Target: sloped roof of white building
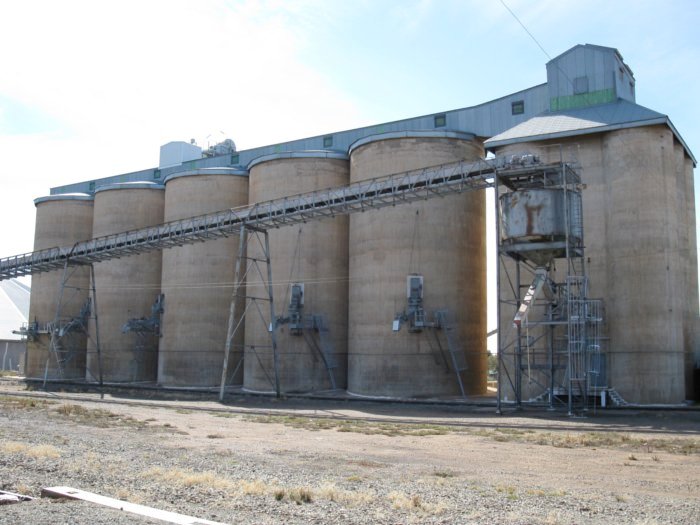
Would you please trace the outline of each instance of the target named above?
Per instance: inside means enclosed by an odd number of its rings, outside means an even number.
[[[21,340],[20,336],[11,332],[20,328],[22,324],[27,322],[29,311],[29,304],[30,288],[14,279],[9,280],[0,281],[0,340]]]

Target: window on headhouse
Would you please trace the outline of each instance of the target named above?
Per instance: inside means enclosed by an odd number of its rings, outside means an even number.
[[[323,147],[325,148],[329,148],[333,146],[333,137],[331,136],[327,136],[323,138]]]
[[[93,181],[89,183],[89,191],[94,191],[95,189],[95,182]]]
[[[589,89],[589,84],[587,75],[580,77],[576,77],[573,82],[574,86],[574,95],[588,93]]]
[[[520,100],[521,101],[516,101],[511,104],[512,115],[516,115],[523,114],[524,112],[524,101]]]
[[[155,169],[153,173],[153,178],[156,179],[160,179],[161,175],[161,171],[159,169]]]
[[[440,114],[442,115],[438,115],[434,116],[434,127],[436,128],[441,127],[445,127],[446,125],[446,115],[444,114]]]
[[[231,155],[231,162],[230,160],[231,165],[237,165],[239,162],[239,154],[235,154]]]

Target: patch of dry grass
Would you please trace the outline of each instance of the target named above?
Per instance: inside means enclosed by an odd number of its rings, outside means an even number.
[[[6,454],[21,454],[25,456],[37,459],[48,458],[58,458],[61,454],[59,449],[51,445],[42,445],[30,446],[26,444],[18,442],[11,441],[2,444],[2,451]]]
[[[414,423],[392,423],[361,420],[317,418],[294,416],[277,416],[273,415],[257,416],[243,416],[244,420],[256,423],[263,423],[282,424],[294,428],[313,431],[326,430],[335,430],[339,432],[350,432],[368,435],[383,435],[392,437],[401,436],[421,436],[442,435],[452,432],[460,431],[459,427],[452,427],[445,425],[441,425]]]
[[[562,497],[566,495],[566,492],[562,490],[547,491],[540,489],[530,489],[526,491],[526,495],[541,497]]]
[[[164,469],[157,467],[143,473],[144,477],[177,485],[184,487],[201,487],[207,489],[234,490],[238,487],[234,482],[225,477],[210,471],[201,472],[197,472],[189,470],[173,469]]]
[[[500,493],[505,494],[508,499],[513,500],[517,500],[518,498],[516,487],[509,485],[497,485],[496,488],[496,492]]]
[[[123,488],[119,488],[116,493],[116,498],[123,501],[127,501],[131,503],[139,504],[143,504],[146,500],[140,493],[135,494],[127,489]]]
[[[250,495],[256,495],[261,496],[279,490],[275,484],[269,484],[257,479],[254,480],[242,480],[238,482],[237,486],[243,494]]]
[[[12,409],[38,409],[43,408],[54,403],[43,399],[39,399],[30,397],[8,396],[0,396],[0,407]]]
[[[627,434],[616,432],[540,432],[529,429],[496,428],[492,429],[482,429],[470,432],[471,434],[490,438],[499,442],[510,442],[529,443],[560,448],[603,448],[620,449],[641,451],[649,453],[654,450],[660,450],[676,454],[700,454],[700,441],[693,438],[638,438]]]
[[[529,443],[564,448],[604,448],[636,450],[650,453],[654,450],[660,450],[676,454],[700,454],[700,441],[692,438],[637,438],[620,432],[548,432],[506,427],[498,427],[494,429],[473,429],[455,426],[417,423],[392,423],[361,420],[317,418],[294,416],[256,415],[254,416],[242,416],[244,420],[256,423],[281,424],[294,428],[312,431],[333,430],[340,432],[351,432],[369,435],[402,436],[429,436],[460,432],[489,438],[499,442],[510,442]]]
[[[444,502],[430,503],[423,501],[420,495],[416,494],[410,495],[396,491],[389,493],[388,497],[393,509],[417,512],[425,514],[439,515],[445,512],[450,507]]]
[[[347,463],[357,465],[368,468],[383,468],[387,466],[387,464],[375,461],[364,459],[353,460],[355,459],[347,461],[349,462]]]
[[[154,468],[144,472],[141,476],[154,480],[185,488],[209,490],[215,489],[225,491],[234,496],[245,496],[272,497],[278,501],[287,501],[299,504],[305,504],[320,500],[333,501],[346,506],[355,506],[376,500],[375,492],[348,490],[341,489],[330,483],[324,483],[318,487],[296,486],[288,487],[282,486],[275,482],[267,482],[259,479],[247,480],[234,480],[213,472],[197,472],[189,470]]]
[[[29,448],[27,444],[11,441],[2,444],[2,449],[4,453],[12,454],[15,453],[22,453]]]
[[[303,503],[313,503],[313,492],[309,489],[305,487],[298,487],[291,489],[288,493],[288,498],[292,501],[299,505]]]
[[[324,483],[315,491],[317,495],[318,499],[322,499],[339,503],[348,506],[355,506],[372,502],[376,499],[375,493],[371,491],[361,490],[346,490],[338,488],[335,484],[329,483]]]
[[[128,427],[140,430],[148,429],[151,430],[166,430],[170,432],[179,432],[167,423],[161,426],[149,424],[156,420],[152,418],[148,420],[138,420],[130,416],[116,413],[100,408],[88,408],[78,404],[67,403],[63,403],[55,409],[55,413],[76,423],[101,428]]]

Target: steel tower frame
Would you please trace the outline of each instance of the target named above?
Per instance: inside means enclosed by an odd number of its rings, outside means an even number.
[[[602,301],[588,298],[588,282],[584,253],[582,206],[571,206],[572,202],[581,202],[582,183],[578,163],[565,160],[563,152],[559,146],[559,163],[542,165],[533,155],[512,155],[497,173],[494,183],[495,191],[498,297],[498,386],[497,411],[501,413],[505,402],[520,410],[523,405],[523,385],[525,380],[539,390],[538,395],[526,402],[536,404],[546,400],[549,409],[554,409],[565,395],[568,414],[573,416],[576,409],[585,410],[592,385],[600,371],[600,327],[602,323]],[[511,242],[502,235],[504,213],[502,196],[523,189],[551,189],[560,191],[563,213],[564,238],[553,238],[539,242]],[[545,263],[540,259],[543,253],[551,254],[551,260]],[[556,269],[556,260],[564,261],[564,269]],[[507,393],[512,393],[514,400],[507,399]],[[535,215],[538,210],[528,210]],[[575,230],[581,235],[571,235]]]

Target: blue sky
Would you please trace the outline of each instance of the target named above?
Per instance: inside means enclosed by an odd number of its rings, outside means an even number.
[[[32,250],[35,198],[49,193],[49,187],[156,166],[161,143],[196,138],[200,145],[224,135],[233,139],[240,149],[478,104],[546,81],[546,55],[498,0],[363,0],[235,1],[215,0],[32,1],[0,0],[0,202],[0,218],[4,221],[0,257]],[[700,158],[700,113],[697,94],[700,58],[700,2],[692,0],[586,0],[504,0],[552,58],[580,42],[616,47],[636,75],[637,103],[668,115],[693,151]]]

